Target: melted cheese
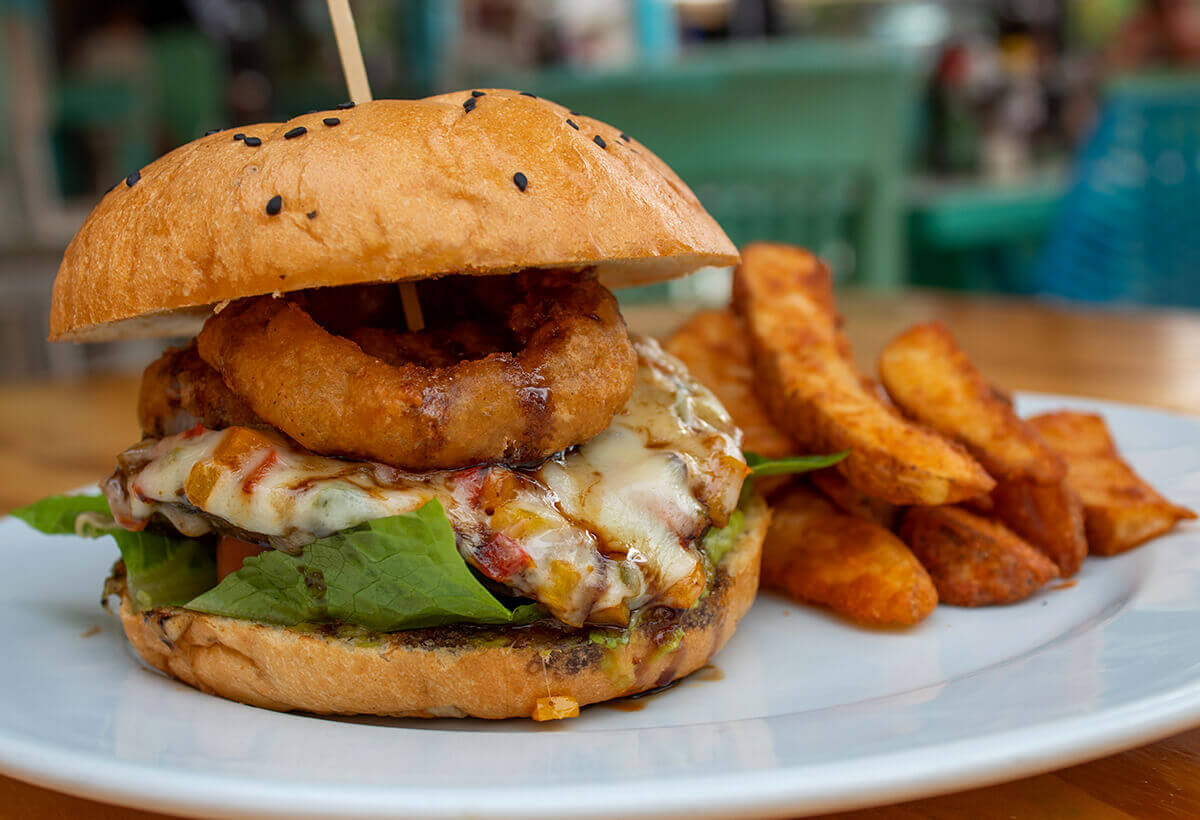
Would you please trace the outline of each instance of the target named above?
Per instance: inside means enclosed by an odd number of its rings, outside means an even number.
[[[275,433],[247,428],[191,431],[155,442],[143,467],[127,477],[130,520],[122,523],[135,528],[158,512],[192,535],[212,525],[198,511],[250,533],[299,544],[373,519],[412,511],[434,497],[442,503],[454,528],[460,552],[477,570],[521,595],[538,600],[566,624],[627,622],[630,611],[654,602],[685,608],[695,601],[704,586],[704,568],[695,542],[713,522],[723,523],[733,509],[747,469],[740,453],[740,433],[715,398],[652,341],[636,340],[640,367],[633,396],[604,432],[587,443],[530,469],[488,465],[461,470],[411,474],[374,462],[355,462],[312,455]]]

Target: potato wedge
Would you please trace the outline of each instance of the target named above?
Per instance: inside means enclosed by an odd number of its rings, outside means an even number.
[[[881,379],[889,396],[905,415],[963,444],[995,479],[1031,480],[1043,485],[1061,481],[1065,473],[1065,464],[1014,411],[1010,402],[987,383],[945,326],[937,321],[911,327],[891,341],[880,354],[878,367]]]
[[[1012,603],[1028,597],[1050,580],[1059,576],[1058,568],[1050,559],[1003,526],[956,506],[912,507],[905,512],[899,535],[929,572],[941,602],[961,606],[977,606]]]
[[[1067,462],[1067,485],[1078,494],[1083,504],[1085,527],[1089,551],[1094,554],[1111,555],[1120,553],[1168,531],[1180,520],[1196,518],[1196,513],[1185,507],[1171,503],[1137,475],[1118,453],[1104,419],[1096,414],[1067,411],[1058,411],[1029,418],[1029,423]]]
[[[1067,486],[1065,480],[1047,484],[1019,480],[1007,481],[1001,480],[992,494],[993,506],[990,516],[998,520],[1047,556],[1057,565],[1062,577],[1070,577],[1077,572],[1088,552],[1082,503],[1076,493]]]
[[[762,584],[782,591],[798,600],[824,605],[844,616],[868,625],[912,625],[926,618],[937,605],[937,595],[930,577],[904,544],[885,528],[837,511],[811,489],[795,485],[772,498],[773,518],[763,547]]]
[[[995,482],[966,451],[933,432],[899,417],[863,386],[858,372],[840,351],[829,269],[802,249],[767,243],[754,243],[743,249],[743,259],[734,276],[734,308],[746,319],[760,395],[772,419],[806,452],[851,451],[839,468],[854,486],[871,496],[897,504],[946,504],[990,492]]]
[[[854,486],[834,467],[816,471],[810,474],[810,478],[823,495],[831,501],[837,509],[845,513],[879,525],[887,529],[891,529],[896,520],[898,510],[896,506],[886,501],[871,497]]]
[[[744,434],[743,449],[770,458],[781,458],[796,454],[798,450],[788,437],[773,424],[754,389],[754,375],[745,325],[740,317],[728,309],[699,311],[665,340],[664,346],[667,351],[681,360],[696,379],[713,392],[725,407]]]

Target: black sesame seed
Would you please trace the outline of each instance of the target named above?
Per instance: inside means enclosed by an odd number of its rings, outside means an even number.
[[[621,133],[619,136],[623,141],[628,142],[630,141],[630,137],[625,133]]]
[[[136,171],[126,177],[125,182],[127,187],[131,187],[135,184],[140,180],[140,171]]]
[[[298,126],[284,133],[284,139],[291,139],[299,137],[307,133],[307,128],[303,126]]]
[[[565,122],[571,127],[576,130],[579,130],[579,126],[572,120],[568,118]]]
[[[328,117],[323,119],[323,124],[330,127],[336,126],[340,124],[340,119],[336,117]]]
[[[465,111],[469,113],[471,111],[476,107],[476,100],[473,96],[464,101],[462,105]]]
[[[251,147],[255,147],[260,146],[262,142],[261,138],[250,136],[248,136],[243,139],[244,144]]]
[[[225,129],[218,128],[214,129],[211,129],[205,132],[204,136],[210,136],[214,134],[220,133],[220,132]]]
[[[477,90],[470,91],[472,97],[481,97],[486,95],[486,92],[481,91]]]
[[[311,220],[312,219],[313,219],[317,216],[317,212],[316,210],[312,210],[312,211],[306,213],[307,218]]]
[[[519,95],[528,97],[536,99],[537,95],[527,91],[519,92]]]
[[[517,188],[522,192],[526,190],[528,183],[527,177],[522,172],[516,172],[513,177],[513,181]]]
[[[268,215],[276,215],[281,211],[282,205],[282,199],[280,195],[275,195],[270,199],[266,205],[265,210]]]
[[[569,113],[575,116],[584,116],[582,113],[574,110],[570,110]]]
[[[239,132],[233,136],[233,140],[236,141],[245,140],[245,133]]]
[[[334,107],[338,110],[347,110],[355,107],[356,103],[352,101],[340,103]]]
[[[606,141],[599,135],[594,135],[593,140],[597,145],[603,149],[607,147]]]

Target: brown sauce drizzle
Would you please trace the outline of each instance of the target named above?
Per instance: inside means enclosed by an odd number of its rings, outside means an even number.
[[[725,674],[721,668],[711,664],[707,664],[690,675],[686,680],[697,682],[713,682],[725,679]]]

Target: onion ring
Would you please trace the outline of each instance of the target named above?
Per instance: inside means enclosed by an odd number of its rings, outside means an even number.
[[[452,468],[487,462],[531,463],[588,440],[603,431],[632,394],[637,368],[636,354],[612,294],[591,276],[551,271],[527,271],[508,277],[487,277],[473,286],[510,334],[516,348],[437,367],[426,366],[401,344],[385,351],[387,338],[360,339],[378,356],[320,326],[296,299],[260,297],[239,301],[209,319],[198,337],[200,355],[259,416],[309,449],[323,454],[375,460],[413,471]]]
[[[184,347],[168,349],[144,371],[138,401],[138,418],[144,434],[158,437],[172,435],[189,429],[198,423],[213,429],[235,426],[263,426],[264,422],[258,418],[248,404],[227,387],[220,374],[201,359],[194,341]]]

